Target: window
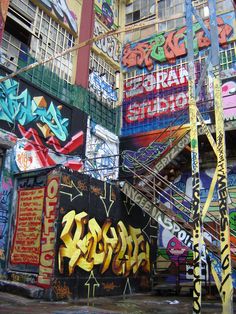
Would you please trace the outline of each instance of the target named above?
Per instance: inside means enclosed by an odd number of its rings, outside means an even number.
[[[133,3],[130,4],[126,6],[126,24],[127,24],[138,21],[141,19],[149,17],[155,14],[155,9],[156,7],[155,0],[145,0],[147,1],[139,0],[134,0]]]
[[[185,24],[184,19],[185,5],[185,1],[181,0],[172,1],[168,0],[160,0],[158,3],[158,22],[159,20],[158,26],[158,30],[161,31],[166,31],[180,27],[184,25]]]
[[[36,60],[39,61],[46,59],[73,46],[75,41],[75,37],[65,29],[51,17],[38,7],[33,4],[30,0],[12,0],[10,4],[2,45],[2,52],[0,62],[9,68],[14,71],[19,67],[27,65],[28,54]],[[62,79],[68,82],[72,82],[72,52],[50,62],[47,66]]]
[[[116,82],[116,70],[107,63],[107,62],[92,51],[90,54],[90,69],[89,85],[89,90],[98,96],[102,102],[103,102],[113,107],[114,106],[116,101],[112,100],[115,98],[115,94],[117,94],[116,87],[115,88]],[[94,75],[91,73],[93,73],[99,78],[94,81],[90,79]]]

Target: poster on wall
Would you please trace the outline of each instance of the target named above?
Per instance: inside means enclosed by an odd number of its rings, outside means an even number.
[[[40,252],[41,230],[42,226],[42,216],[44,200],[45,188],[39,187],[41,188],[37,188],[22,190],[18,190],[18,204],[17,209],[16,224],[11,251],[10,260],[11,264],[22,264],[37,265],[39,264]]]
[[[39,90],[22,80],[8,79],[0,83],[0,127],[5,130],[14,132],[18,138],[23,139],[16,148],[15,155],[17,169],[21,171],[30,170],[39,166],[44,167],[53,166],[57,164],[63,164],[70,167],[75,170],[79,170],[83,165],[81,160],[85,157],[85,147],[87,115],[77,108],[70,106],[51,96]],[[0,76],[3,77],[8,74],[1,70]]]

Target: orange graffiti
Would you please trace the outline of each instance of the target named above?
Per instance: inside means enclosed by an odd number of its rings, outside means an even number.
[[[144,43],[138,43],[132,50],[130,44],[127,44],[124,48],[122,62],[124,66],[131,67],[135,66],[142,67],[147,67],[148,70],[152,70],[154,62],[150,56],[152,50],[152,46],[150,43],[146,42]]]

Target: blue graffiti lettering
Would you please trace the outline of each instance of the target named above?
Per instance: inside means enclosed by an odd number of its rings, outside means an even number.
[[[113,89],[111,84],[107,83],[105,78],[100,76],[98,72],[93,71],[89,76],[89,80],[90,86],[94,91],[95,93],[100,92],[98,93],[102,93],[102,97],[107,100],[116,101],[118,100],[117,96],[117,92]]]
[[[32,98],[27,89],[23,91],[18,95],[19,84],[16,80],[9,79],[0,84],[0,120],[3,120],[13,124],[17,122],[23,126],[28,124],[32,122],[42,122],[41,129],[46,124],[50,131],[45,137],[49,136],[54,135],[62,141],[66,140],[68,136],[68,131],[67,129],[69,121],[67,118],[63,118],[61,114],[60,109],[51,102],[48,108],[44,98],[42,96],[43,105],[38,104],[36,98]]]
[[[143,163],[147,164],[151,162],[161,155],[164,150],[168,147],[169,143],[170,142],[164,143],[166,144],[155,142],[153,143],[147,147],[142,147],[136,151],[127,150],[123,151],[123,162],[124,170],[126,170],[126,166],[128,168],[135,168],[136,170],[140,168],[142,163]],[[137,160],[138,162],[135,161]]]

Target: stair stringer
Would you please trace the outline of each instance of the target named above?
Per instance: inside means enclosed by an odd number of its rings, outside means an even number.
[[[182,223],[186,225],[192,229],[192,226],[185,221],[184,220],[180,223],[176,222],[177,218],[174,212],[163,204],[161,203],[155,204],[131,184],[128,182],[126,180],[120,190],[144,211],[156,221],[164,228],[169,230],[181,243],[193,251],[193,240],[191,232],[187,231],[181,224]],[[210,259],[214,277],[219,293],[221,293],[220,289],[221,273],[221,262],[219,257],[213,252],[208,249],[207,246],[211,245],[206,239],[203,244],[204,249],[202,255],[202,261],[206,263],[207,261],[206,256]],[[236,270],[232,268],[232,273],[233,285],[236,289]],[[167,212],[168,214],[164,213]]]

